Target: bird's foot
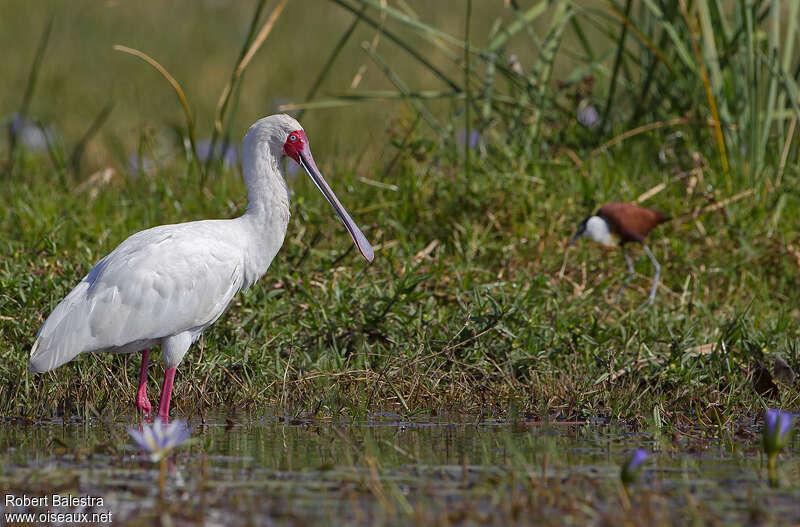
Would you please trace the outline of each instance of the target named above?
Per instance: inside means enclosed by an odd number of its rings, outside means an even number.
[[[137,409],[141,415],[149,417],[152,412],[152,406],[148,398],[145,390],[140,389],[137,393],[136,404]]]

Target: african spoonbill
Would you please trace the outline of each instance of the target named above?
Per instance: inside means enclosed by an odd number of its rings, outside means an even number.
[[[75,288],[56,306],[39,331],[31,351],[29,369],[33,373],[50,371],[86,352],[143,353],[135,406],[144,415],[153,411],[146,392],[148,362],[151,347],[160,345],[165,371],[158,414],[163,420],[168,418],[171,393],[176,370],[190,346],[199,338],[203,330],[219,318],[239,290],[250,286],[264,274],[283,243],[290,215],[288,187],[279,165],[286,155],[303,168],[336,212],[364,258],[373,261],[373,249],[361,231],[342,206],[316,166],[304,130],[296,120],[286,115],[274,115],[258,120],[247,132],[242,144],[242,167],[249,200],[245,214],[235,219],[209,220],[154,227],[132,235],[96,264]]]

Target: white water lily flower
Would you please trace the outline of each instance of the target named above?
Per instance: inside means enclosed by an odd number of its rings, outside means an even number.
[[[175,448],[190,438],[191,431],[184,420],[176,420],[171,423],[167,424],[162,423],[160,419],[153,424],[145,424],[141,425],[141,430],[134,427],[128,429],[129,434],[136,444],[148,453],[152,462],[157,462],[167,455]]]

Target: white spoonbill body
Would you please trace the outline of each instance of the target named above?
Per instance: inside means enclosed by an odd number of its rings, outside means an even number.
[[[288,187],[280,168],[281,159],[287,155],[303,168],[337,213],[363,256],[371,263],[374,250],[330,189],[314,162],[305,132],[296,120],[286,115],[273,115],[257,121],[248,131],[242,144],[242,168],[248,194],[248,205],[245,213],[236,219],[200,221],[154,227],[132,235],[96,264],[83,279],[55,308],[39,331],[31,351],[29,370],[35,373],[55,369],[82,353],[93,352],[131,353],[143,351],[136,405],[143,415],[153,411],[146,393],[147,369],[151,347],[160,345],[165,370],[158,415],[167,419],[175,372],[191,344],[198,339],[203,330],[218,319],[239,290],[250,286],[264,274],[283,243],[290,215]]]

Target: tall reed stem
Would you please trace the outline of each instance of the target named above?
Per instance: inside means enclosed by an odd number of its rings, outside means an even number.
[[[471,101],[470,74],[470,24],[472,9],[472,0],[467,0],[466,11],[465,34],[464,59],[465,63],[464,74],[464,86],[466,98],[465,107],[465,133],[464,152],[465,174],[467,180],[469,180],[471,172],[470,151],[470,129],[471,125],[470,112]]]

